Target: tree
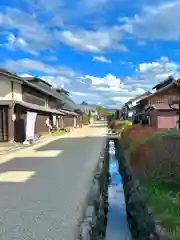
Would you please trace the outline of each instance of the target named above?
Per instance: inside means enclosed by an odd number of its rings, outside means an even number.
[[[89,119],[91,118],[91,113],[90,109],[88,113]]]
[[[99,116],[101,117],[105,117],[110,116],[114,113],[113,112],[109,110],[107,110],[103,107],[101,106],[97,106],[96,108],[96,112],[97,111]]]
[[[109,110],[105,110],[104,113],[106,117],[114,115],[113,114],[113,112]]]
[[[104,107],[100,106],[97,106],[96,109],[97,112],[100,117],[104,116]]]
[[[100,106],[96,106],[96,109],[98,112],[104,110],[104,107]]]
[[[89,124],[90,119],[89,114],[85,113],[83,116],[82,120],[83,124],[86,124],[84,125]]]

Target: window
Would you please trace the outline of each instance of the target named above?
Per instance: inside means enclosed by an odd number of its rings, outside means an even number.
[[[46,106],[46,100],[42,98],[38,97],[34,95],[32,95],[28,93],[24,93],[23,96],[23,101],[34,104],[42,106]]]
[[[165,96],[161,95],[157,98],[156,103],[161,103],[159,104],[164,103],[164,97]]]

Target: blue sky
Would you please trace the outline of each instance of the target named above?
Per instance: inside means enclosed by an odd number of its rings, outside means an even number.
[[[119,107],[129,99],[150,89],[155,84],[170,75],[179,76],[180,68],[180,28],[179,24],[180,16],[180,0],[173,1],[157,0],[78,0],[74,1],[68,0],[0,0],[0,56],[1,66],[23,75],[34,75],[39,76],[57,86],[61,86],[70,91],[74,100],[78,103],[84,101],[95,104],[100,103],[106,106],[115,107]]]

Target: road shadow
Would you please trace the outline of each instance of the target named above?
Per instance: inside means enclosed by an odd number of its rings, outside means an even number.
[[[102,137],[98,137],[94,136],[92,137],[88,136],[86,137],[77,138],[73,137],[67,137],[56,140],[53,141],[41,147],[39,147],[34,150],[37,154],[37,152],[52,151],[56,151],[60,150],[59,156],[41,157],[37,156],[33,157],[34,156],[28,157],[29,156],[17,157],[12,157],[12,159],[8,160],[7,161],[0,164],[0,174],[3,173],[10,171],[35,171],[37,175],[43,172],[42,170],[48,169],[49,170],[51,166],[52,165],[56,165],[56,163],[52,161],[54,160],[52,159],[60,158],[61,164],[71,164],[74,160],[76,157],[78,161],[76,165],[80,162],[82,163],[84,161],[86,154],[91,154],[91,150],[95,147],[97,142],[102,142]],[[19,153],[18,152],[14,152],[15,156]],[[27,148],[27,152],[29,151],[33,151]],[[69,160],[65,162],[64,163],[64,159]],[[79,157],[80,156],[83,158],[79,159]],[[0,181],[0,186],[1,184],[1,179]],[[101,149],[99,149],[100,153]]]

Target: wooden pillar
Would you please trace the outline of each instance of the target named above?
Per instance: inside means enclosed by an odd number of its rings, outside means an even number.
[[[64,118],[65,117],[61,116],[61,127],[63,130],[64,126]]]
[[[77,125],[77,116],[74,116],[74,126],[76,129]]]
[[[76,124],[78,128],[79,126],[79,116],[77,116],[76,119]]]
[[[14,123],[15,119],[13,119],[14,113],[14,103],[13,105],[9,105],[8,112],[8,141],[10,142],[14,142],[14,133],[15,129],[14,128]]]
[[[56,128],[59,129],[60,129],[59,118],[58,114],[57,116],[56,114]]]
[[[83,123],[82,124],[83,116],[80,116],[80,126],[82,129]]]
[[[180,102],[179,104],[179,130],[180,128]]]

